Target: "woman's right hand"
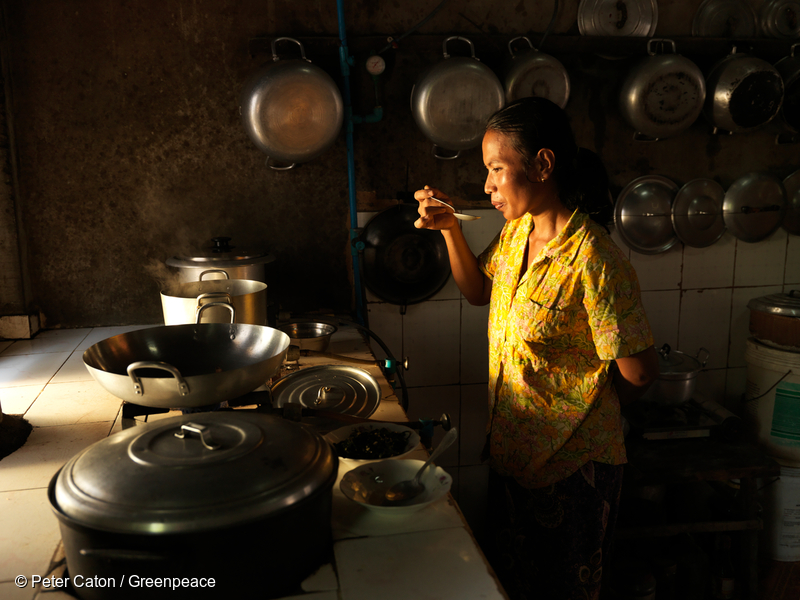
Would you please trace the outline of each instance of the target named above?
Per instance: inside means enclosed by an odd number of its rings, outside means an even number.
[[[453,215],[453,211],[449,208],[431,199],[433,196],[449,203],[449,197],[439,190],[426,185],[423,190],[417,190],[414,195],[415,199],[419,202],[419,210],[420,218],[414,222],[415,227],[420,229],[443,230],[450,229],[457,226],[457,220]]]

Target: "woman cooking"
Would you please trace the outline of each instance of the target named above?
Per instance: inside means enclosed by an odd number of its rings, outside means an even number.
[[[638,398],[658,375],[658,362],[634,270],[604,228],[613,212],[605,170],[596,154],[577,147],[567,116],[556,104],[541,98],[525,98],[505,107],[490,118],[482,143],[483,159],[488,172],[485,189],[494,207],[502,212],[507,222],[490,246],[477,258],[472,254],[451,210],[430,198],[449,199],[442,191],[428,187],[415,193],[421,215],[414,226],[441,231],[447,244],[453,276],[466,299],[473,305],[489,305],[489,419],[485,452],[490,460],[488,557],[511,598],[598,599],[603,567],[608,565],[626,456],[619,407]]]

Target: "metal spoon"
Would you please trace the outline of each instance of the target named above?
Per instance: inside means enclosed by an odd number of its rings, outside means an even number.
[[[439,445],[431,454],[429,458],[419,470],[413,479],[399,482],[391,486],[385,493],[385,498],[388,504],[399,504],[407,501],[417,496],[425,490],[425,486],[420,480],[423,473],[433,460],[437,457],[445,450],[450,447],[457,437],[457,432],[456,428],[451,428],[444,437]]]
[[[450,208],[454,211],[453,214],[456,219],[463,220],[476,220],[482,218],[478,216],[469,215],[457,212],[453,206],[446,202],[435,197],[431,197],[430,199]]]

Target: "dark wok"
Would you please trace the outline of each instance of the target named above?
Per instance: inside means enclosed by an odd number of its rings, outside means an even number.
[[[84,363],[94,379],[110,393],[126,401],[149,407],[170,408],[187,408],[204,406],[233,399],[252,391],[264,383],[277,372],[285,357],[290,341],[288,335],[270,327],[246,324],[203,323],[149,328],[113,336],[90,347],[83,355]]]

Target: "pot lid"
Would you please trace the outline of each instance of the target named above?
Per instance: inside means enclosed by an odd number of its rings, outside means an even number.
[[[780,225],[786,213],[786,193],[782,181],[769,173],[753,172],[746,174],[738,179],[728,188],[723,201],[723,217],[727,228],[740,240],[751,243],[763,240],[775,231]]]
[[[701,347],[696,358],[679,351],[672,350],[668,344],[664,344],[658,352],[659,356],[659,362],[660,378],[665,379],[687,379],[696,375],[705,365],[708,359],[709,355],[708,351]]]
[[[724,196],[724,190],[720,184],[713,180],[704,178],[699,178],[686,183],[678,192],[672,205],[671,220],[677,236],[685,245],[693,247],[707,247],[718,241],[725,231],[725,224],[722,214],[722,204]]]
[[[658,8],[656,0],[583,0],[579,5],[578,9],[577,22],[580,34],[587,36],[627,36],[648,37],[652,35],[656,29],[658,18]]]
[[[324,488],[337,474],[338,460],[324,439],[300,425],[276,417],[243,411],[198,413],[166,419],[124,430],[90,446],[67,462],[51,481],[51,498],[55,508],[81,524],[109,531],[148,534],[180,533],[212,530],[257,519],[279,512]]]
[[[784,179],[783,183],[787,199],[787,211],[782,223],[782,228],[789,233],[795,235],[800,235],[800,169],[793,173]]]
[[[334,412],[366,418],[375,412],[381,400],[381,393],[379,384],[367,371],[356,367],[341,365],[321,365],[306,368],[286,376],[281,379],[271,387],[273,406],[279,408],[291,403],[306,408]]]
[[[760,23],[764,34],[768,37],[788,39],[792,39],[800,37],[800,5],[800,1],[796,0],[771,0],[764,3],[761,8],[760,15]]]
[[[614,218],[615,227],[626,244],[635,251],[645,254],[655,254],[666,251],[678,241],[671,220],[671,205],[679,187],[668,178],[656,175],[650,175],[634,179],[621,192],[615,205]]]
[[[263,250],[250,248],[240,248],[229,244],[231,237],[214,237],[210,243],[202,248],[187,254],[181,254],[167,259],[166,264],[173,267],[204,267],[243,266],[247,264],[253,264],[268,263],[274,261],[274,257]]]
[[[755,11],[746,0],[704,0],[695,13],[692,24],[692,36],[701,37],[751,38],[756,37],[757,29],[757,19]]]
[[[800,317],[800,290],[793,290],[787,293],[782,293],[769,295],[752,299],[747,305],[749,309],[788,317]]]

